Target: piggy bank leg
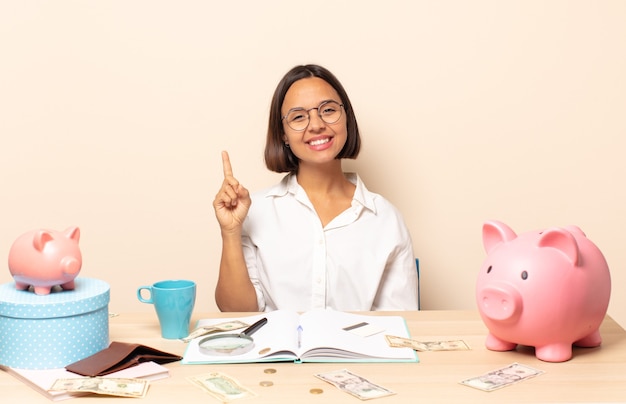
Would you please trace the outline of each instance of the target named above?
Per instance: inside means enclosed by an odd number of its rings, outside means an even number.
[[[75,281],[73,280],[68,282],[67,282],[61,285],[60,285],[62,289],[67,290],[74,290],[75,288]]]
[[[15,286],[17,290],[24,290],[28,289],[30,285],[28,284],[16,281],[15,282]]]
[[[535,353],[537,358],[544,361],[549,362],[563,362],[571,359],[572,355],[572,345],[568,343],[554,343],[556,344],[545,345],[547,346],[536,347]]]
[[[486,346],[489,350],[498,351],[507,351],[514,350],[518,344],[509,342],[502,340],[490,333],[489,333],[486,340]]]
[[[46,295],[50,294],[51,288],[50,286],[34,286],[34,292],[38,295]]]
[[[599,330],[596,330],[587,336],[581,339],[574,342],[575,347],[576,346],[583,347],[596,347],[600,345],[602,341]]]

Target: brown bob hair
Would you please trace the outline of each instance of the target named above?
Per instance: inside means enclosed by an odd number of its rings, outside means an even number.
[[[282,105],[286,94],[293,83],[301,79],[312,77],[321,78],[334,88],[338,94],[346,115],[347,127],[347,138],[346,143],[335,159],[345,158],[356,159],[360,151],[361,141],[356,118],[349,97],[339,80],[328,70],[318,65],[310,64],[296,66],[287,72],[278,84],[271,102],[267,135],[264,156],[266,165],[269,170],[280,173],[288,172],[297,173],[300,161],[284,143],[284,137],[285,133],[281,113]]]

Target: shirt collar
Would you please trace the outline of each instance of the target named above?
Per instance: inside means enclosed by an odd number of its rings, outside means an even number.
[[[368,190],[358,174],[356,173],[345,173],[346,178],[356,186],[355,192],[353,198],[353,206],[355,203],[359,204],[375,213],[376,213],[376,208],[374,200],[375,195]],[[303,195],[308,200],[301,186],[298,184],[296,174],[290,173],[283,177],[283,178],[280,182],[269,189],[265,196],[269,197],[273,196],[278,197],[285,196],[288,192],[297,198]]]

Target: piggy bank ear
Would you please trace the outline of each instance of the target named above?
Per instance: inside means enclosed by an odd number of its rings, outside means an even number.
[[[583,237],[586,237],[586,235],[583,231],[582,229],[575,225],[568,225],[563,228],[565,229],[571,233],[573,234],[577,234]]]
[[[33,239],[33,245],[36,250],[42,252],[45,247],[46,243],[47,243],[53,240],[53,237],[51,233],[45,230],[40,230],[36,232],[35,233]]]
[[[70,227],[63,232],[66,237],[78,242],[80,237],[80,231],[78,227]]]
[[[483,244],[486,252],[489,253],[493,248],[502,243],[510,241],[517,237],[516,233],[508,226],[500,221],[488,221],[483,224]]]
[[[572,265],[577,266],[579,263],[580,254],[578,245],[573,235],[565,229],[559,228],[554,228],[543,231],[541,235],[538,244],[539,247],[546,247],[553,248],[561,252],[568,260]]]

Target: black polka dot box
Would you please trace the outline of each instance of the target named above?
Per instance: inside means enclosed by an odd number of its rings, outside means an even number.
[[[108,305],[110,297],[110,286],[105,282],[97,279],[78,277],[75,281],[75,290],[63,290],[56,286],[49,295],[37,295],[31,290],[17,290],[14,282],[0,285],[0,365],[22,369],[49,369],[62,368],[69,364],[87,357],[109,346],[109,324]]]

